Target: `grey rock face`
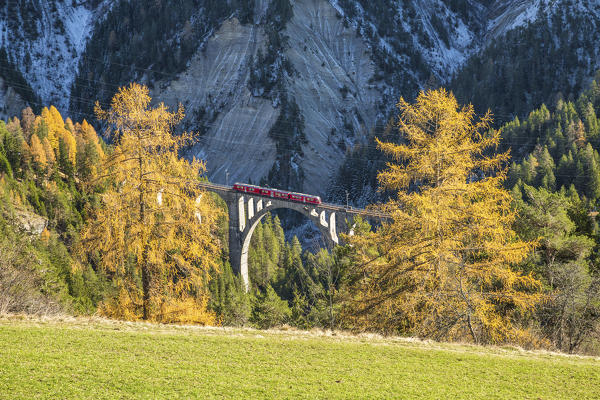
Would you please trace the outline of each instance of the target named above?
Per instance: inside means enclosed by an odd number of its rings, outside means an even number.
[[[368,82],[375,68],[365,43],[349,28],[345,28],[335,9],[325,0],[297,0],[293,2],[294,16],[283,33],[290,38],[286,55],[295,72],[286,79],[285,85],[289,95],[299,106],[305,121],[305,132],[308,142],[303,148],[304,156],[301,161],[306,177],[303,190],[311,193],[322,194],[342,161],[346,147],[361,141],[361,136],[374,126],[378,89]],[[251,180],[257,182],[267,175],[275,160],[275,146],[268,134],[280,113],[279,106],[266,99],[253,96],[247,88],[251,60],[265,44],[263,28],[255,25],[241,25],[235,18],[225,22],[214,36],[209,39],[205,51],[198,52],[192,59],[188,69],[175,80],[157,86],[152,94],[154,99],[175,107],[179,101],[187,108],[186,127],[198,130],[195,122],[199,112],[209,116],[205,134],[188,155],[207,160],[209,180],[220,183]],[[272,132],[277,136],[286,132]]]
[[[383,81],[373,79],[377,68],[373,61],[369,43],[352,26],[345,23],[335,1],[319,0],[291,0],[294,15],[283,33],[288,39],[286,58],[291,63],[293,72],[284,82],[289,97],[297,103],[304,119],[307,142],[303,147],[304,156],[299,162],[305,174],[303,191],[323,195],[343,160],[345,150],[361,142],[374,127],[383,93],[389,90]],[[152,97],[173,106],[180,102],[187,108],[186,128],[206,131],[200,142],[187,154],[206,160],[209,180],[220,183],[258,181],[267,175],[275,160],[274,141],[267,135],[280,113],[279,105],[248,91],[247,86],[252,59],[266,46],[266,38],[260,22],[268,3],[263,1],[258,4],[254,25],[242,25],[234,18],[225,22],[208,42],[204,51],[199,51],[192,59],[187,70],[173,81],[157,85]],[[474,49],[475,41],[473,34],[460,20],[456,21],[457,30],[451,35],[451,49],[445,48],[441,40],[434,40],[435,46],[431,49],[423,49],[423,55],[440,75],[457,68]],[[420,4],[418,9],[423,21],[428,21],[438,8],[437,0],[429,0]],[[496,33],[505,27],[507,16],[510,8],[495,9],[493,25]],[[434,38],[436,32],[430,25],[425,24],[425,31]],[[522,13],[532,4],[522,0],[519,8]],[[478,11],[481,15],[489,13],[481,7]],[[285,135],[287,132],[273,132],[274,135]],[[200,119],[206,121],[200,126],[196,123]]]
[[[292,2],[294,9],[294,16],[288,24],[285,34],[289,37],[288,57],[296,73],[286,81],[290,96],[297,102],[305,121],[305,132],[308,142],[304,147],[304,158],[302,163],[306,176],[304,190],[310,193],[323,193],[332,177],[342,163],[346,148],[361,141],[361,136],[366,134],[374,125],[377,114],[376,103],[379,97],[377,88],[368,82],[375,70],[368,48],[361,38],[357,36],[353,30],[345,27],[338,13],[326,0],[296,0]]]
[[[0,119],[4,120],[8,120],[14,116],[19,116],[22,109],[27,107],[26,103],[4,79],[0,78]]]
[[[206,132],[197,145],[191,150],[190,155],[206,160],[209,178],[213,181],[222,183],[240,181],[256,180],[267,174],[275,157],[275,146],[268,137],[268,132],[275,122],[280,112],[268,100],[252,96],[246,86],[250,61],[264,42],[262,29],[253,25],[242,26],[236,18],[225,22],[212,38],[208,41],[205,51],[198,52],[191,60],[189,68],[175,80],[166,85],[160,85],[152,94],[154,99],[162,101],[171,106],[176,106],[179,101],[185,106],[187,115],[185,120],[187,127],[196,130],[195,122],[198,110],[203,110],[210,116]]]
[[[16,209],[14,215],[16,224],[25,232],[31,235],[40,235],[48,225],[48,220],[45,218],[29,211],[22,209]]]

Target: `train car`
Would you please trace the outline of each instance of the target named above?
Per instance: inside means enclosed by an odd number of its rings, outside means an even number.
[[[273,190],[272,193],[272,197],[274,198],[285,199],[289,199],[289,194],[286,192],[281,191],[277,190]]]
[[[233,187],[234,190],[238,191],[260,195],[265,195],[270,196],[269,192],[268,194],[268,189],[264,189],[260,187],[252,185],[237,183],[235,183]]]
[[[307,203],[314,204],[316,205],[321,204],[321,200],[319,196],[305,196],[305,202]]]
[[[240,192],[249,193],[272,198],[292,201],[296,202],[314,204],[316,205],[321,204],[321,200],[319,196],[313,196],[305,194],[293,192],[289,192],[275,189],[265,188],[258,186],[240,183],[234,183],[233,189]]]

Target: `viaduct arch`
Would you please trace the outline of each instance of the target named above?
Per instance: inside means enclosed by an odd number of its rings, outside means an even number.
[[[249,287],[248,264],[248,253],[252,235],[260,220],[268,213],[277,209],[289,209],[294,210],[302,214],[312,221],[319,229],[329,248],[341,243],[339,233],[353,234],[352,229],[354,225],[354,219],[358,216],[377,222],[386,216],[364,210],[351,208],[324,203],[316,205],[266,197],[235,191],[232,187],[205,182],[200,182],[199,186],[208,191],[218,194],[227,203],[229,216],[229,257],[233,272],[241,276],[247,291]]]

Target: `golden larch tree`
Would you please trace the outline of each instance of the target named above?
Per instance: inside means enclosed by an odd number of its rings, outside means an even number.
[[[76,125],[75,130],[79,139],[89,143],[91,143],[95,146],[96,150],[100,157],[100,158],[104,158],[104,153],[99,139],[95,130],[92,125],[91,125],[84,119],[80,125]]]
[[[470,338],[475,342],[527,341],[530,335],[514,323],[522,314],[531,312],[539,299],[539,282],[533,277],[516,272],[511,266],[525,258],[532,248],[532,243],[520,241],[511,227],[516,214],[511,207],[511,195],[502,186],[505,176],[504,166],[509,157],[508,153],[494,154],[500,139],[499,132],[490,129],[490,113],[477,120],[472,105],[460,107],[454,96],[442,89],[420,93],[413,105],[400,98],[398,105],[400,112],[397,124],[400,136],[395,143],[378,141],[378,147],[393,160],[378,176],[380,187],[395,194],[381,209],[392,217],[375,233],[366,231],[347,238],[353,249],[357,267],[352,288],[353,299],[346,314],[354,326],[388,332],[416,334],[423,337],[450,340],[462,340]]]
[[[209,269],[217,267],[216,261],[220,252],[214,233],[219,212],[209,195],[201,191],[195,183],[205,171],[205,163],[195,160],[190,161],[180,158],[178,152],[194,139],[191,133],[173,135],[173,128],[184,116],[182,107],[171,113],[163,103],[151,109],[148,88],[134,83],[125,88],[121,88],[113,98],[109,110],[104,110],[96,103],[95,111],[99,119],[106,121],[110,127],[108,134],[114,142],[114,151],[106,157],[99,175],[108,180],[109,188],[102,196],[102,206],[93,212],[93,217],[83,232],[82,250],[86,252],[92,249],[100,254],[102,268],[113,276],[118,290],[115,298],[102,304],[100,311],[113,317],[128,319],[148,319],[165,322],[213,323],[214,315],[206,310],[207,300],[206,283]],[[90,130],[84,122],[84,131]]]
[[[64,129],[64,123],[62,120],[62,118],[56,109],[51,105],[49,110],[47,107],[43,107],[41,114],[41,118],[45,123],[48,129],[47,136],[50,146],[54,150],[58,150],[58,134],[60,130]]]
[[[75,132],[75,126],[71,118],[67,117],[65,121],[65,129],[74,134]]]
[[[56,155],[51,143],[47,136],[42,141],[42,143],[46,158],[48,167],[49,167],[49,170],[53,169],[56,165]]]
[[[100,164],[99,161],[104,159],[104,153],[101,142],[92,126],[84,119],[81,124],[77,123],[74,126],[74,130],[76,145],[77,164],[79,177],[81,179],[86,179],[93,183],[95,181],[96,171],[97,170],[96,166]]]
[[[45,170],[47,163],[46,153],[42,144],[38,136],[34,134],[31,137],[30,149],[33,160],[36,164],[40,170]]]
[[[65,129],[62,133],[61,138],[64,142],[67,150],[67,154],[66,155],[69,162],[74,166],[76,166],[77,145],[75,135],[70,131]]]

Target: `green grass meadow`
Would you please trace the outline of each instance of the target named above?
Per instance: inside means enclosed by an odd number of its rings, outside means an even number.
[[[181,327],[79,319],[55,320],[0,318],[0,399],[129,399],[133,398],[300,399],[358,399],[600,399],[600,358],[566,356],[508,348],[491,348],[361,336],[331,335],[293,331],[263,331],[236,329]]]

